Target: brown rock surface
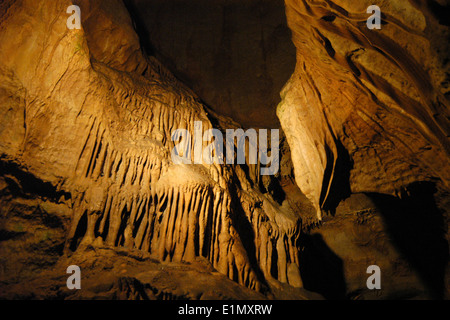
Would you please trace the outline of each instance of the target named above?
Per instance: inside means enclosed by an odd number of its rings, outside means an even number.
[[[439,13],[439,3],[379,1],[384,20],[381,31],[366,29],[368,2],[286,0],[287,19],[297,51],[297,68],[283,90],[277,113],[285,134],[281,136],[281,167],[277,176],[259,176],[260,165],[174,165],[170,155],[175,143],[170,139],[175,128],[194,132],[195,121],[201,122],[203,131],[216,127],[222,130],[240,127],[234,120],[208,109],[195,94],[153,56],[147,56],[141,45],[148,40],[127,12],[132,1],[7,0],[0,3],[0,211],[0,298],[72,299],[319,299],[317,292],[329,299],[443,298],[448,290],[448,210],[449,206],[448,107],[448,29]],[[66,268],[75,263],[83,269],[83,291],[71,291],[66,288]],[[366,267],[376,263],[383,269],[383,291],[368,291]],[[68,30],[66,8],[75,3],[82,9],[82,30]],[[218,57],[218,72],[232,61]],[[159,40],[161,46],[179,40],[178,36]],[[235,91],[236,98],[261,103],[260,98],[243,97]],[[225,24],[237,19],[237,26],[248,24],[232,14]],[[264,111],[270,111],[273,100],[269,99]],[[250,106],[246,114],[259,111]],[[190,56],[183,51],[180,60]],[[266,1],[269,8],[277,2]],[[234,85],[232,77],[224,82]],[[226,8],[233,10],[236,1]]]
[[[282,92],[283,100],[277,112],[291,148],[296,180],[299,187],[315,205],[319,214],[321,209],[329,209],[350,192],[374,192],[395,195],[407,194],[409,184],[419,181],[437,181],[442,188],[448,190],[450,176],[449,137],[448,64],[448,27],[439,23],[439,14],[422,1],[328,1],[322,2],[286,0],[288,23],[293,32],[293,41],[297,48],[297,63],[296,70]],[[381,8],[383,16],[382,30],[369,30],[365,24],[370,14],[366,14],[366,8],[373,3]]]
[[[194,133],[194,121],[201,121],[204,131],[213,128],[204,107],[195,95],[178,81],[157,61],[143,55],[131,22],[122,1],[80,1],[83,28],[79,31],[66,29],[66,9],[72,2],[63,0],[52,1],[3,1],[0,39],[3,43],[0,52],[2,129],[1,133],[2,189],[2,267],[1,280],[8,285],[35,277],[35,272],[43,264],[47,267],[91,246],[134,249],[149,253],[152,258],[169,263],[191,262],[202,256],[220,273],[244,286],[270,295],[285,283],[297,287],[302,286],[298,266],[300,216],[289,207],[283,208],[270,196],[262,194],[257,185],[259,174],[255,171],[259,166],[248,168],[226,165],[174,165],[170,157],[174,144],[171,138],[172,131],[183,127]],[[43,261],[36,261],[35,248],[43,252]],[[36,225],[36,233],[30,234],[32,225]],[[47,215],[56,223],[47,224]]]
[[[328,298],[350,297],[355,298],[400,298],[441,297],[448,293],[448,199],[450,164],[449,149],[449,82],[448,45],[449,29],[444,18],[448,5],[432,1],[307,1],[285,0],[288,23],[293,33],[293,41],[297,48],[297,65],[294,73],[282,92],[283,100],[278,107],[277,113],[291,150],[296,182],[300,189],[314,205],[319,218],[323,218],[323,224],[300,240],[305,247],[300,264],[305,287],[322,293]],[[372,264],[380,265],[389,284],[376,294],[367,290],[363,283],[366,267]],[[369,30],[366,25],[368,6],[377,4],[383,13],[381,30]],[[374,202],[353,196],[344,202],[338,203],[355,193],[367,193]],[[335,267],[326,267],[327,262]]]
[[[142,28],[141,37],[148,51],[154,53],[159,60],[167,66],[206,103],[218,113],[231,117],[245,127],[258,127],[279,128],[279,122],[276,116],[276,107],[280,100],[279,92],[294,70],[295,62],[295,48],[292,43],[284,12],[283,0],[129,0],[125,1]]]

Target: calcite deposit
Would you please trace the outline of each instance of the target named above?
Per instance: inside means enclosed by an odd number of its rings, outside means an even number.
[[[264,195],[257,186],[259,178],[258,166],[245,169],[230,165],[175,165],[170,156],[174,143],[170,137],[174,129],[186,129],[194,133],[194,122],[201,121],[204,132],[213,127],[205,108],[194,94],[177,80],[159,63],[143,54],[131,21],[121,1],[80,1],[83,29],[66,29],[68,1],[8,1],[2,4],[1,54],[2,98],[2,163],[49,186],[51,195],[44,195],[39,187],[35,194],[26,196],[63,207],[71,213],[65,236],[63,253],[67,255],[94,246],[122,247],[147,252],[151,257],[164,262],[188,262],[200,257],[206,258],[217,271],[240,284],[256,291],[268,290],[270,281],[286,283],[299,288],[302,283],[298,271],[299,237],[302,225],[299,215],[289,208],[280,209],[280,205],[268,195]],[[10,259],[11,252],[6,244],[3,248],[4,276],[19,262]],[[4,229],[13,219],[9,216],[13,210],[4,209]],[[22,189],[25,182],[18,179],[16,187]]]
[[[245,299],[444,298],[447,290],[448,237],[446,232],[450,174],[448,78],[448,30],[440,10],[446,7],[439,2],[411,1],[285,1],[287,22],[297,51],[295,70],[281,92],[281,101],[276,110],[280,123],[280,171],[274,176],[260,176],[261,164],[175,164],[170,154],[175,147],[172,134],[177,128],[195,132],[195,123],[201,123],[202,131],[240,128],[241,124],[227,117],[237,112],[220,112],[234,101],[244,101],[233,83],[232,99],[217,107],[207,106],[195,92],[175,76],[145,45],[157,32],[144,29],[155,25],[134,10],[146,1],[89,0],[8,0],[0,2],[0,299]],[[245,65],[231,54],[212,69],[206,66],[195,86],[204,94],[212,93],[201,82],[214,76],[219,88],[218,71],[229,77],[226,65]],[[258,114],[253,123],[275,125],[272,91],[267,93],[267,105],[260,109],[253,105],[237,118]],[[383,293],[372,292],[366,288],[366,267],[379,263],[384,273]],[[75,264],[82,268],[83,290],[71,291],[66,286],[66,267]],[[382,29],[368,30],[366,7],[376,3],[382,10]],[[67,8],[73,4],[81,8],[81,29],[67,28]],[[288,68],[288,52],[273,76],[278,83]],[[233,26],[225,25],[221,32],[224,46]],[[270,78],[252,85],[264,92]],[[279,53],[270,43],[262,43],[261,50]],[[261,95],[254,98],[255,105],[265,102]],[[418,231],[423,242],[410,240]],[[239,1],[224,9],[239,8]],[[159,38],[160,44],[176,40]],[[201,147],[206,148],[211,141],[202,141]],[[174,1],[174,5],[187,5],[184,1]],[[184,61],[186,52],[180,52],[180,61]],[[276,70],[276,59],[269,64]],[[269,1],[266,7],[277,6]]]
[[[277,112],[291,148],[297,183],[301,190],[315,204],[319,217],[323,209],[328,210],[351,192],[372,192],[400,196],[408,194],[408,186],[419,181],[434,181],[448,191],[450,175],[449,138],[448,66],[448,41],[449,29],[440,18],[439,3],[428,4],[424,1],[328,1],[323,2],[286,0],[286,10],[288,23],[293,33],[293,41],[297,48],[297,61],[296,70],[282,92],[283,100],[278,107]],[[365,23],[371,15],[365,11],[371,5],[379,5],[382,15],[381,29],[369,29]]]

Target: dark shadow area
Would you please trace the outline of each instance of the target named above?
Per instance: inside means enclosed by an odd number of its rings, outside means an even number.
[[[347,198],[351,195],[350,182],[350,172],[353,167],[352,161],[347,151],[340,141],[336,140],[336,146],[338,155],[333,172],[333,153],[327,148],[327,152],[328,164],[324,174],[324,181],[330,181],[331,184],[329,193],[326,199],[325,198],[327,192],[328,184],[324,182],[320,202],[321,200],[323,210],[327,211],[334,215],[339,204],[343,200]]]
[[[428,3],[430,10],[439,22],[439,24],[446,26],[450,26],[450,19],[449,21],[450,13],[450,4],[447,2],[446,4],[442,5],[437,1],[428,1]]]
[[[143,48],[147,53],[155,57],[217,113],[232,118],[246,128],[255,127],[276,128],[280,126],[275,110],[281,99],[279,93],[294,71],[296,62],[296,49],[291,39],[291,32],[287,25],[284,0],[252,0],[248,1],[208,0],[123,0],[133,20]]]
[[[316,292],[322,295],[327,299],[334,300],[342,300],[346,298],[346,285],[343,268],[343,262],[327,245],[320,234],[315,234],[311,235],[307,234],[302,234],[299,241],[303,245],[300,261],[300,272],[305,289],[311,291]]]
[[[148,32],[145,26],[142,21],[139,17],[138,9],[133,1],[129,0],[122,0],[129,13],[133,22],[136,33],[139,35],[139,39],[141,47],[147,55],[151,56],[155,55],[155,49],[150,42],[150,37]]]
[[[266,191],[270,193],[275,201],[279,204],[282,205],[282,204],[286,198],[286,194],[281,185],[279,180],[276,178],[272,176],[270,176],[270,182]],[[264,185],[263,187],[261,182],[260,184],[260,189],[264,188]]]
[[[444,298],[445,286],[445,274],[449,256],[449,248],[448,243],[445,237],[446,229],[443,213],[436,205],[434,197],[436,190],[434,184],[430,183],[416,183],[408,187],[409,196],[400,200],[391,196],[376,194],[369,195],[376,205],[382,216],[386,226],[386,230],[390,236],[393,244],[418,274],[429,291],[430,298],[435,299],[440,299]]]
[[[232,221],[233,221],[232,225],[235,227],[240,239],[249,259],[252,268],[263,287],[260,292],[265,292],[269,287],[264,277],[263,273],[259,267],[256,257],[255,235],[252,227],[239,200],[236,196],[238,191],[235,189],[236,183],[231,184],[230,193],[232,196],[232,201],[233,213],[231,216]],[[257,203],[256,202],[255,206],[257,207],[261,204]],[[233,179],[238,180],[235,176]],[[234,274],[237,275],[237,272]]]
[[[87,231],[87,226],[88,222],[87,211],[85,211],[79,221],[73,238],[72,239],[70,243],[69,249],[74,253],[77,249]]]
[[[17,238],[27,233],[25,232],[19,232],[7,230],[0,229],[0,242],[5,241],[12,239]]]
[[[39,197],[46,198],[54,202],[59,202],[59,200],[63,195],[66,200],[71,198],[71,194],[63,191],[58,191],[56,187],[49,182],[45,182],[17,165],[17,164],[0,160],[0,176],[4,176],[5,180],[8,184],[9,190],[14,197],[32,198]]]
[[[124,246],[125,244],[125,230],[127,226],[128,222],[131,213],[132,212],[128,211],[127,206],[125,206],[122,211],[121,216],[121,221],[119,229],[118,234],[116,241],[115,246],[119,247],[120,246]]]

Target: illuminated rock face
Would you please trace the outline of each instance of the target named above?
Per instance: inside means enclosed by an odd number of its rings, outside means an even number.
[[[121,1],[80,1],[83,29],[67,30],[65,9],[72,3],[63,0],[50,3],[46,1],[8,1],[2,4],[1,55],[2,126],[0,151],[5,168],[15,168],[50,186],[53,196],[49,198],[36,193],[33,197],[50,205],[57,205],[71,211],[70,223],[66,224],[65,254],[96,247],[119,247],[146,252],[153,258],[166,262],[196,261],[199,257],[205,258],[219,272],[242,285],[257,291],[267,291],[270,285],[282,282],[300,288],[298,261],[301,218],[290,209],[283,208],[269,196],[262,194],[258,186],[259,180],[258,166],[206,165],[174,165],[170,155],[174,145],[170,135],[177,129],[186,129],[194,133],[194,122],[201,121],[204,132],[212,127],[208,114],[196,96],[178,81],[157,61],[143,55],[130,18]],[[6,263],[6,269],[14,268],[15,258]],[[4,256],[13,255],[12,251],[5,245]],[[11,186],[6,179],[5,193]],[[24,182],[16,181],[20,190]],[[3,198],[5,204],[11,198]]]
[[[446,31],[435,16],[436,8],[418,4],[399,8],[392,1],[380,3],[385,19],[381,30],[367,30],[365,10],[370,3],[338,2],[315,5],[306,1],[286,1],[287,19],[297,51],[297,68],[281,94],[283,100],[277,110],[287,143],[282,142],[280,173],[275,177],[260,177],[258,165],[175,165],[171,158],[172,132],[178,128],[194,132],[194,123],[200,121],[203,129],[235,129],[240,125],[207,109],[200,99],[153,57],[146,56],[125,5],[120,0],[78,1],[82,11],[82,30],[68,30],[66,9],[76,1],[11,0],[0,3],[0,221],[1,297],[52,298],[190,299],[317,298],[300,287],[319,292],[327,298],[364,297],[367,263],[379,264],[389,284],[383,284],[383,292],[394,295],[404,289],[415,298],[422,275],[437,274],[429,283],[442,287],[448,254],[443,231],[447,224],[432,202],[417,200],[411,214],[395,201],[378,194],[403,196],[413,190],[427,201],[433,185],[440,191],[442,207],[448,206],[448,80],[445,75]],[[408,238],[393,232],[420,272],[414,275],[385,230],[394,225],[403,227],[404,219]],[[72,292],[65,288],[66,267],[75,263],[83,269],[84,291]],[[318,228],[322,211],[332,211],[349,193],[370,193],[354,195],[339,204],[333,217],[326,215]],[[411,236],[420,248],[419,256],[410,250]],[[386,205],[392,212],[385,216],[379,214]],[[424,239],[414,237],[419,229]],[[437,297],[442,296],[444,288],[439,287]]]
[[[277,112],[291,148],[296,180],[299,187],[315,205],[319,215],[321,210],[331,210],[338,200],[348,196],[349,192],[372,192],[400,196],[408,194],[408,186],[417,181],[432,181],[448,191],[450,181],[448,75],[448,27],[439,23],[439,4],[427,6],[424,1],[357,1],[329,1],[323,2],[286,0],[287,19],[293,34],[293,41],[297,48],[297,65],[294,73],[282,92],[283,101],[279,106]],[[381,30],[367,28],[366,21],[370,16],[365,10],[374,3],[381,8],[382,18]]]

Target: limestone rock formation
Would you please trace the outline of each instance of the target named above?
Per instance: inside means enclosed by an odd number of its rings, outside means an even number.
[[[297,50],[296,70],[282,91],[283,101],[278,105],[277,113],[291,150],[296,182],[300,189],[313,204],[319,218],[323,219],[322,226],[301,240],[306,249],[302,254],[301,271],[305,286],[322,293],[330,299],[348,295],[360,298],[367,294],[361,284],[367,264],[382,265],[383,274],[391,281],[382,294],[392,297],[434,296],[441,297],[448,293],[448,199],[450,166],[449,147],[449,28],[445,18],[449,3],[437,1],[308,1],[286,0],[286,14]],[[372,13],[365,12],[370,5],[377,5],[381,10],[381,29],[369,29],[365,23]],[[333,267],[326,268],[325,261],[329,261]],[[308,278],[308,272],[315,280]]]
[[[297,52],[295,71],[281,93],[282,100],[276,111],[284,132],[280,136],[280,171],[274,176],[260,176],[261,164],[176,164],[172,159],[174,130],[197,131],[236,129],[243,125],[223,115],[224,105],[209,106],[175,75],[148,48],[150,20],[142,20],[144,1],[122,0],[8,0],[0,2],[0,229],[0,298],[59,299],[308,299],[443,298],[448,290],[448,243],[449,173],[448,31],[441,1],[333,1],[285,0],[287,20]],[[255,2],[217,0],[210,3],[225,3],[221,47],[225,48],[234,27],[250,25],[239,13],[248,12]],[[383,290],[374,292],[366,288],[366,267],[377,263],[383,270]],[[83,291],[70,291],[66,286],[66,267],[75,263],[83,269]],[[219,51],[216,68],[201,75],[226,76],[225,83],[236,87],[226,65],[236,60]],[[366,8],[375,3],[382,9],[382,29],[368,30]],[[75,4],[81,7],[81,30],[67,28],[67,8]],[[275,119],[264,119],[271,111],[273,86],[263,112],[255,105],[244,112],[246,117],[256,114],[273,125]],[[261,40],[260,50],[278,52],[261,32],[245,45]],[[206,148],[212,141],[204,141],[198,146],[191,140],[182,142],[193,159],[195,147]],[[283,59],[272,78],[278,83],[289,67]],[[277,61],[262,59],[260,68],[277,67]],[[193,87],[202,93],[213,93],[199,81]],[[178,38],[158,39],[159,50]],[[181,62],[191,53],[182,43]],[[278,0],[260,2],[269,8],[278,6]],[[276,47],[277,26],[269,27]],[[262,21],[248,27],[253,31],[262,26]],[[264,92],[267,81],[254,86]],[[260,96],[250,99],[257,104],[265,100]],[[244,101],[238,90],[231,95]],[[261,77],[271,78],[269,71]]]
[[[260,292],[267,292],[285,283],[301,288],[298,255],[300,249],[298,239],[302,228],[300,216],[290,208],[282,208],[272,197],[263,194],[258,186],[259,166],[248,167],[215,164],[175,165],[170,156],[174,145],[171,136],[174,129],[187,129],[193,133],[195,121],[202,123],[203,132],[213,127],[205,109],[194,94],[177,80],[157,61],[143,54],[131,20],[121,1],[78,1],[83,13],[81,30],[69,30],[66,26],[68,1],[4,1],[1,8],[2,15],[0,39],[4,44],[0,50],[2,103],[1,161],[3,166],[2,229],[7,235],[2,244],[2,280],[7,280],[22,258],[14,256],[14,245],[28,240],[28,222],[24,221],[19,204],[27,208],[30,219],[36,219],[38,214],[50,215],[65,230],[46,230],[46,235],[57,233],[55,259],[45,262],[51,265],[60,253],[65,256],[94,247],[120,247],[148,252],[152,258],[167,262],[191,262],[202,256],[219,272],[242,285]],[[26,224],[22,231],[12,231],[14,220]],[[18,271],[17,277],[22,281],[27,277]]]
[[[399,196],[406,195],[411,184],[426,181],[437,182],[443,189],[448,190],[450,175],[449,139],[448,62],[448,39],[449,31],[439,10],[441,6],[438,2],[408,1],[328,1],[323,2],[286,0],[287,19],[293,34],[293,41],[297,48],[297,63],[295,72],[282,91],[283,100],[278,107],[277,112],[291,148],[297,184],[314,204],[320,217],[321,211],[335,207],[337,202],[352,192],[373,192]],[[382,26],[380,30],[367,28],[366,21],[370,16],[365,10],[371,5],[378,5],[382,13]]]

